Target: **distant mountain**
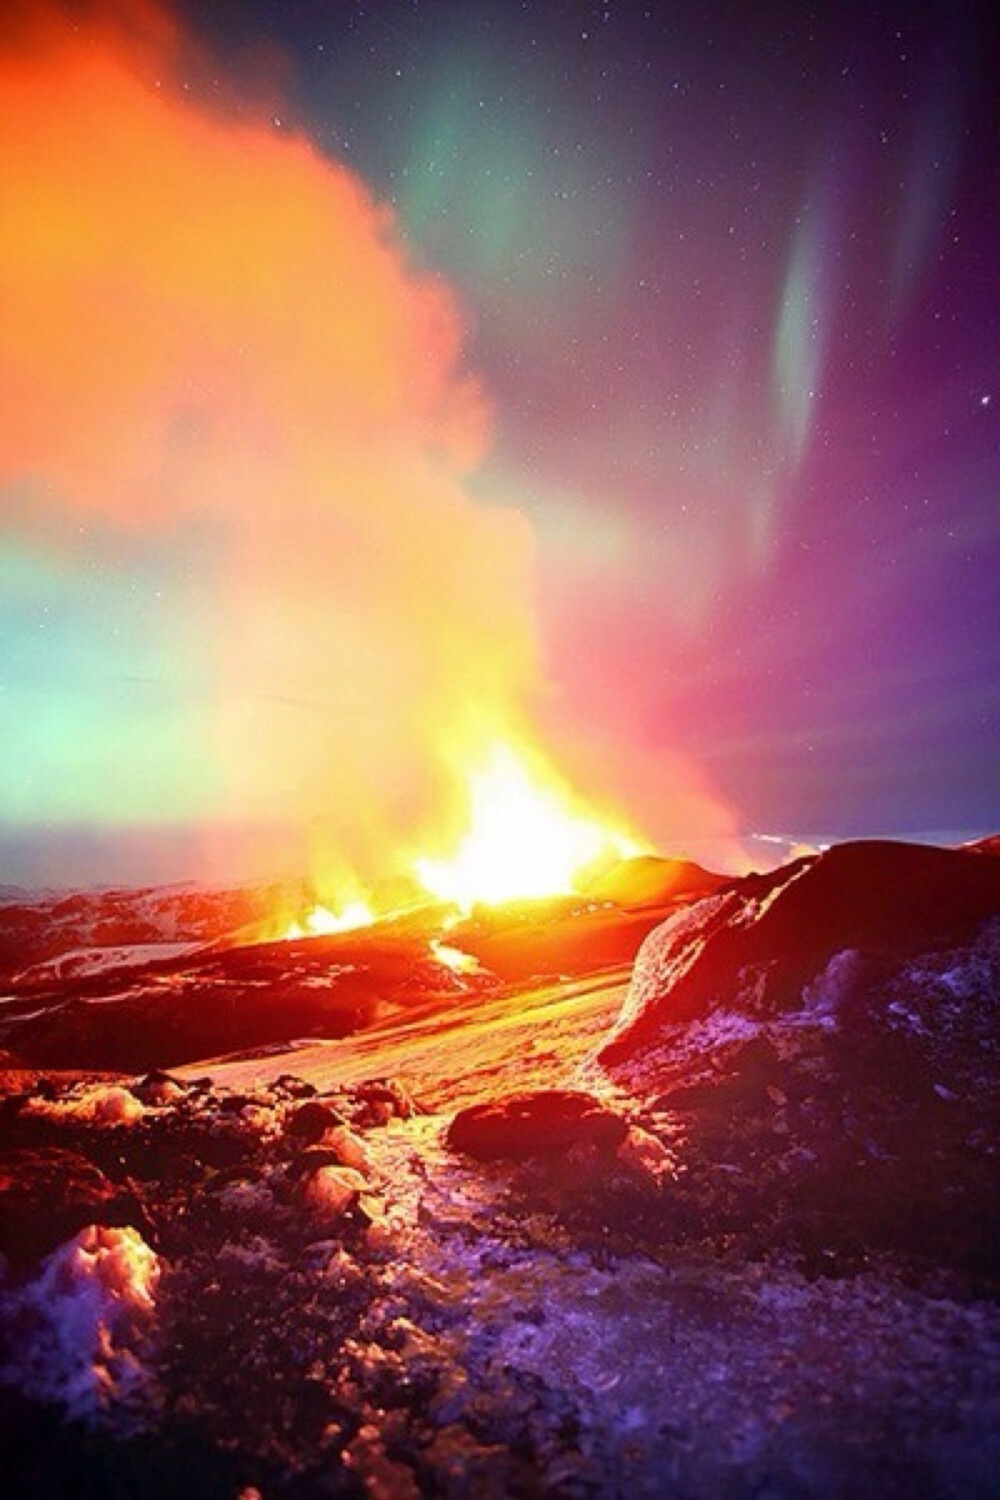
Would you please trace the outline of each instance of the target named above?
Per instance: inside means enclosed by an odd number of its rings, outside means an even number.
[[[303,898],[302,884],[286,882],[231,888],[204,888],[194,883],[133,889],[114,888],[73,892],[0,892],[0,983],[8,983],[22,971],[84,950],[140,945],[208,942],[249,924],[273,919],[276,911],[297,909]]]
[[[641,855],[621,861],[600,877],[588,890],[587,894],[598,900],[608,900],[624,907],[634,907],[663,905],[673,900],[711,893],[732,879],[711,872],[692,861],[647,855]]]

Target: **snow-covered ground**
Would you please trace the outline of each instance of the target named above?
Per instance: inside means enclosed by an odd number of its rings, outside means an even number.
[[[442,965],[420,931],[229,950],[130,983],[101,965],[20,1033],[41,1050],[51,1030],[102,1048],[130,1018],[143,1018],[167,1045],[208,1035],[224,1044],[169,1073],[72,1076],[8,1060],[0,1109],[0,1324],[9,1494],[98,1494],[320,1497],[633,1496],[679,1500],[839,1500],[843,1496],[992,1498],[1000,1462],[1000,1268],[997,1259],[1000,926],[969,924],[947,869],[940,941],[923,951],[919,932],[871,947],[868,902],[847,891],[844,918],[831,923],[825,889],[781,930],[789,890],[798,903],[810,880],[748,883],[736,899],[711,897],[651,938],[634,981],[629,966],[601,968],[635,918],[607,911],[471,929],[462,938],[481,966],[465,977]],[[296,1030],[341,992],[358,1002],[352,1033],[328,1040]],[[245,1033],[263,1003],[266,1040]],[[797,933],[822,934],[804,956]],[[23,1019],[32,994],[7,1007]]]
[[[13,976],[12,982],[16,987],[40,986],[68,980],[87,978],[108,972],[122,973],[147,967],[158,962],[193,955],[205,946],[200,943],[179,943],[164,942],[156,943],[104,946],[76,949],[28,968]]]
[[[852,1275],[815,1276],[788,1254],[728,1258],[707,1246],[632,1244],[639,1208],[668,1213],[673,1184],[626,1163],[598,1165],[583,1153],[570,1176],[507,1162],[479,1163],[448,1149],[449,1110],[414,1114],[403,1092],[365,1082],[319,1095],[280,1072],[270,1082],[234,1089],[159,1080],[140,1086],[78,1084],[44,1108],[31,1103],[20,1127],[100,1154],[103,1141],[127,1160],[144,1228],[86,1226],[63,1241],[32,1271],[9,1274],[0,1300],[9,1342],[0,1378],[33,1402],[52,1403],[74,1423],[51,1454],[32,1451],[50,1429],[22,1410],[18,1437],[32,1469],[69,1484],[83,1446],[105,1469],[105,1484],[137,1494],[235,1493],[247,1484],[302,1496],[355,1492],[379,1495],[578,1494],[692,1497],[782,1495],[989,1496],[1000,1448],[1000,1306],[915,1282],[884,1260]],[[135,1450],[157,1468],[136,1481]]]

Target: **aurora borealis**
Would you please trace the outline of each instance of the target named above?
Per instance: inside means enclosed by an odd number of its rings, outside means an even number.
[[[29,831],[167,829],[366,812],[351,838],[374,848],[435,796],[434,728],[474,712],[526,716],[573,778],[618,801],[659,844],[694,848],[699,840],[986,831],[1000,822],[1000,399],[997,27],[985,5],[718,7],[565,3],[188,3],[170,11],[129,5],[7,6],[2,37],[4,187],[0,598],[3,845],[19,880],[16,851]]]

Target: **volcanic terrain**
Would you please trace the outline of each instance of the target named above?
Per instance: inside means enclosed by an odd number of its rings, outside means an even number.
[[[30,1496],[664,1496],[689,1497],[992,1496],[1000,1467],[999,1126],[1000,868],[995,842],[956,850],[877,842],[844,844],[765,874],[729,881],[679,861],[628,860],[582,896],[455,914],[426,904],[358,930],[282,940],[273,915],[303,900],[300,891],[202,892],[192,889],[10,897],[0,912],[2,1430],[7,1494]]]

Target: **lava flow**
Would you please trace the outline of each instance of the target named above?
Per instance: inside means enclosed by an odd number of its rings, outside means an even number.
[[[465,830],[450,856],[419,855],[412,860],[412,875],[422,892],[466,915],[478,904],[493,906],[585,890],[589,880],[616,861],[648,851],[648,846],[586,807],[539,755],[496,740],[467,776],[465,795],[467,814]],[[377,912],[369,900],[355,893],[332,905],[317,905],[300,915],[284,932],[286,939],[341,932],[369,926],[393,912]]]

